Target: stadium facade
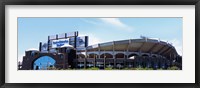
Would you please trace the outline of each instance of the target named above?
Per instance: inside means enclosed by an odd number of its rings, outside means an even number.
[[[43,44],[40,42],[39,46],[39,50],[29,50],[25,51],[25,55],[23,58],[22,64],[20,66],[19,64],[19,69],[24,70],[40,69],[38,65],[36,69],[34,66],[36,60],[45,56],[51,57],[51,58],[55,60],[55,63],[47,66],[52,66],[60,69],[77,68],[75,69],[82,68],[86,68],[97,67],[101,69],[108,68],[115,68],[119,69],[126,68],[131,68],[140,67],[147,68],[160,69],[158,68],[166,69],[169,67],[176,66],[182,69],[182,56],[180,56],[177,52],[175,48],[172,44],[162,41],[158,39],[151,39],[146,37],[142,37],[138,39],[134,39],[120,40],[102,43],[97,44],[88,46],[88,36],[84,36],[80,37],[78,36],[78,32],[74,32],[70,33],[66,33],[57,35],[49,36],[48,37],[48,42]]]

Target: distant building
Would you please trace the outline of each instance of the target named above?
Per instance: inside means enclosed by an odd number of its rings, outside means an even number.
[[[46,66],[60,68],[58,69],[79,68],[84,68],[97,67],[103,69],[107,67],[112,68],[119,68],[117,69],[126,68],[132,68],[137,67],[152,68],[156,69],[161,68],[165,69],[169,67],[176,66],[182,69],[182,56],[178,55],[178,54],[175,48],[170,44],[159,39],[152,39],[145,37],[144,36],[139,39],[132,39],[115,41],[103,43],[101,43],[94,45],[88,46],[88,36],[84,36],[80,37],[78,36],[78,32],[74,32],[70,33],[66,33],[58,35],[50,36],[48,38],[48,42],[44,44],[40,43],[39,51],[35,50],[28,50],[24,52],[26,53],[23,58],[22,67],[18,69],[24,70],[41,69],[41,68],[36,61],[37,60],[42,57],[47,56],[55,61],[54,64],[48,64],[48,62],[47,62]]]

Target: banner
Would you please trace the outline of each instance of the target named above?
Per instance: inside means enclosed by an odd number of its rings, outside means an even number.
[[[81,36],[83,37],[77,37],[77,47],[85,47],[85,36]]]
[[[47,43],[43,43],[41,47],[41,51],[47,51],[48,45]]]
[[[76,40],[76,48],[79,49],[85,49],[86,46],[87,48],[88,42],[88,37],[86,36],[80,36],[82,37],[77,37]],[[72,37],[70,39],[70,45],[74,46],[74,45],[75,41],[74,43],[75,39],[76,38]]]
[[[52,40],[52,48],[58,48],[62,47],[69,46],[69,39],[60,39],[58,40]]]

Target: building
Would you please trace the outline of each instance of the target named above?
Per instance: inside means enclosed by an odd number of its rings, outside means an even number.
[[[31,50],[26,51],[26,55],[23,58],[22,66],[21,69],[23,70],[34,69],[34,63],[39,57],[48,56],[54,59],[55,63],[51,65],[61,69],[74,68],[78,69],[85,68],[97,67],[101,69],[108,68],[115,68],[119,69],[126,68],[133,68],[137,67],[150,68],[157,69],[159,68],[166,69],[169,67],[176,66],[182,69],[182,56],[178,55],[178,54],[175,48],[172,44],[162,41],[158,39],[151,39],[146,37],[142,37],[139,39],[132,39],[115,41],[96,44],[97,45],[92,45],[88,46],[88,36],[79,37],[78,32],[74,32],[70,33],[65,33],[61,35],[55,35],[54,37],[50,36],[48,37],[48,41],[47,45],[40,43],[39,51]],[[46,48],[45,52],[41,48]]]

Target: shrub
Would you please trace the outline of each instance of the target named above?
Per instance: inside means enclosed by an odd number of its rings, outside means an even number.
[[[138,67],[139,68],[135,68],[135,70],[144,70],[144,68]]]
[[[149,68],[145,67],[147,68],[138,67],[138,68],[133,69],[136,70],[153,70],[153,68]]]
[[[180,69],[176,66],[172,66],[172,67],[167,68],[167,70],[178,70]]]
[[[146,70],[153,70],[153,68],[146,68]]]
[[[54,67],[47,67],[47,70],[60,70],[58,68]]]
[[[99,68],[95,67],[91,67],[91,68],[86,69],[88,70],[99,70]]]
[[[108,68],[105,68],[105,70],[114,70],[114,69],[110,67],[106,67]]]
[[[163,68],[159,68],[156,70],[165,70]]]

